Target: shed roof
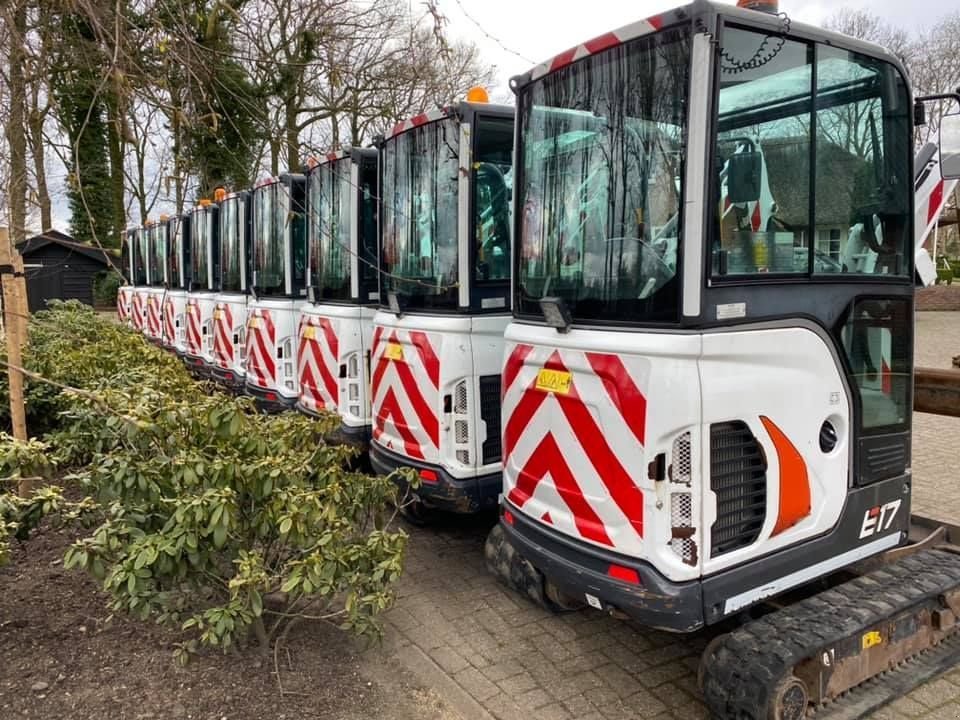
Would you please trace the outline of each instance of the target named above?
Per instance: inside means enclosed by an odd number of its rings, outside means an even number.
[[[56,230],[50,229],[17,244],[17,248],[21,255],[26,257],[51,244],[59,245],[73,252],[86,256],[107,266],[111,264],[108,251],[88,244],[74,241],[72,237]]]

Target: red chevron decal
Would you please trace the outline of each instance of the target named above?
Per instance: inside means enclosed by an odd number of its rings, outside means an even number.
[[[573,381],[567,395],[537,390],[535,378],[524,391],[523,395],[511,413],[504,431],[504,459],[510,458],[523,432],[529,428],[534,415],[549,396],[555,399],[580,445],[579,451],[586,456],[615,504],[625,516],[639,536],[643,538],[643,495],[610,446],[593,416],[580,397]],[[618,366],[626,374],[621,361],[617,358],[615,363],[606,359],[614,356],[596,355],[591,362],[591,367],[595,363],[605,371],[616,374]],[[558,351],[554,351],[543,368],[569,373]],[[641,398],[645,409],[646,401],[630,380],[633,390],[625,389],[624,402],[630,396],[635,403]],[[613,401],[627,423],[636,422],[636,415],[633,408],[625,415],[619,402]],[[572,513],[579,518],[576,507],[570,504]],[[552,478],[554,469],[548,468]],[[631,427],[636,436],[638,429]],[[619,385],[616,390],[624,390]],[[635,391],[636,397],[629,395]]]
[[[577,529],[584,538],[612,547],[613,544],[606,532],[602,521],[592,508],[584,496],[562,454],[552,433],[547,433],[518,474],[517,483],[508,496],[509,501],[520,508],[531,498],[540,482],[549,474],[553,483],[564,502],[572,513]]]
[[[439,389],[440,367],[439,359],[438,359],[426,333],[415,331],[409,333],[411,343],[415,346],[427,372],[427,374],[435,388]]]
[[[586,353],[586,357],[594,372],[601,380],[611,401],[623,417],[627,425],[642,446],[645,442],[646,400],[627,371],[621,359],[617,356],[608,354]]]
[[[505,362],[502,381],[502,395],[505,395],[513,383],[523,366],[524,362],[533,350],[533,346],[522,344],[517,344]]]
[[[377,423],[375,429],[376,438],[379,438],[388,419],[391,421],[404,443],[404,448],[407,455],[416,459],[423,459],[423,454],[420,446],[404,417],[401,409],[392,388],[389,388],[385,394],[383,401],[377,415]]]

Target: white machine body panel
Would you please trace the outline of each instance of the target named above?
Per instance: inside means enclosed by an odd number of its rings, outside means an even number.
[[[212,326],[213,313],[216,302],[216,294],[212,292],[193,292],[188,295],[186,311],[187,318],[186,337],[186,355],[195,361],[200,361],[209,365],[213,363]]]
[[[849,401],[831,349],[815,332],[805,328],[764,329],[711,333],[624,332],[574,329],[563,334],[550,327],[513,323],[507,328],[503,382],[504,497],[510,509],[574,538],[650,564],[675,583],[695,579],[823,533],[835,525],[842,511],[850,470]],[[727,508],[713,488],[722,488],[722,477],[711,478],[711,431],[728,423],[745,423],[766,464],[758,482],[765,483],[765,507],[756,541],[711,560],[711,530]],[[829,418],[840,438],[831,453],[821,453],[818,443],[821,424]]]
[[[361,428],[371,425],[370,394],[370,365],[375,309],[353,304],[308,304],[303,307],[298,329],[299,406],[310,412],[326,411],[339,414],[343,425],[353,428]]]
[[[298,386],[296,345],[299,320],[305,301],[287,298],[267,298],[249,299],[247,314],[245,364],[246,382],[249,387],[276,393],[287,400],[295,401],[299,393]]]
[[[503,352],[503,332],[510,319],[504,315],[462,316],[397,315],[380,310],[374,317],[371,366],[373,441],[391,452],[419,461],[439,465],[455,478],[469,478],[500,471],[500,453],[494,447],[495,460],[483,452],[484,443],[498,435],[498,429],[488,429],[482,411],[484,387],[491,393],[489,382],[498,382]]]
[[[213,338],[213,352],[214,364],[221,369],[231,371],[237,380],[243,380],[246,372],[246,330],[248,319],[248,295],[239,293],[220,293],[216,297],[212,320]]]

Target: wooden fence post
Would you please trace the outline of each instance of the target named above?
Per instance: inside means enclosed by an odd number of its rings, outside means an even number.
[[[17,279],[15,268],[17,264],[13,256],[20,256],[11,245],[8,228],[0,228],[0,285],[3,297],[4,323],[6,332],[6,338],[11,422],[14,439],[24,441],[28,440],[25,417],[23,383],[24,377],[18,368],[22,368],[22,350],[27,312],[25,300],[25,293],[21,295],[22,277],[22,259],[18,262],[21,269],[21,278]],[[21,496],[28,496],[32,490],[32,483],[28,480],[22,480],[18,489]]]

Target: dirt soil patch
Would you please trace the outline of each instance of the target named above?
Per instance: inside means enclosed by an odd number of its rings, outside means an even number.
[[[406,682],[388,652],[380,648],[363,652],[352,639],[334,628],[322,625],[300,626],[279,656],[284,695],[279,692],[272,659],[263,659],[255,652],[228,654],[205,652],[183,669],[173,662],[174,643],[183,638],[172,630],[120,615],[112,616],[97,583],[82,572],[63,570],[62,555],[74,536],[70,531],[44,527],[28,542],[14,549],[11,563],[0,572],[0,718],[63,718],[67,720],[164,720],[171,719],[210,720],[300,720],[307,717],[340,720],[387,718],[399,720],[460,720],[435,692]]]

